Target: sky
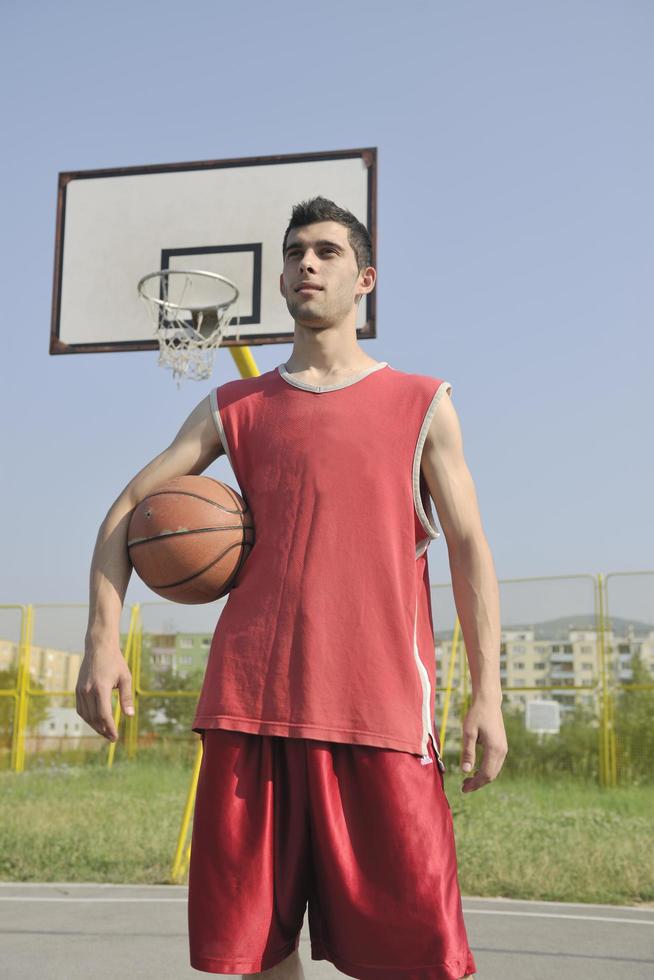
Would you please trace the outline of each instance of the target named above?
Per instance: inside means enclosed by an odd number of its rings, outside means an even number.
[[[229,352],[219,352],[211,379],[176,385],[151,352],[50,356],[49,343],[58,172],[365,147],[378,148],[377,338],[360,342],[366,354],[399,370],[448,379],[498,579],[654,570],[652,414],[654,208],[653,185],[654,5],[645,0],[458,1],[296,3],[120,0],[107,4],[0,0],[3,42],[0,75],[4,146],[0,159],[0,266],[4,275],[0,372],[3,526],[0,595],[2,603],[87,603],[90,562],[100,524],[121,490],[146,463],[168,446],[190,412],[212,387],[239,375]],[[431,583],[450,582],[446,540],[442,535],[428,550]],[[292,344],[251,346],[260,373],[289,359]],[[642,578],[633,613],[652,622],[654,577]],[[157,599],[133,572],[125,603]],[[235,486],[229,463],[221,457],[205,473]],[[571,593],[563,580],[553,589],[560,598]]]

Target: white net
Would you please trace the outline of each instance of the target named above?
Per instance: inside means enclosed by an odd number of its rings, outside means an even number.
[[[227,328],[236,320],[236,341],[240,339],[240,313],[236,312],[238,304],[239,292],[235,284],[218,274],[197,270],[162,270],[144,277],[138,284],[139,294],[146,304],[155,326],[155,332],[160,348],[158,365],[171,369],[179,389],[182,379],[203,380],[211,376],[215,355]],[[214,294],[232,292],[232,296],[226,299]],[[160,297],[153,294],[155,288],[160,290]]]

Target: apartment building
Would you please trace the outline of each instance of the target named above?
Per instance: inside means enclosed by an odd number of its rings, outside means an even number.
[[[540,699],[543,695],[539,688],[557,688],[547,691],[547,697],[559,702],[563,712],[578,703],[593,707],[597,705],[596,688],[600,679],[600,636],[596,628],[551,628],[546,623],[527,628],[514,628],[501,630],[500,653],[500,678],[506,704],[525,704],[527,700]],[[628,683],[632,676],[631,657],[637,652],[654,680],[654,630],[645,628],[636,629],[635,624],[616,624],[614,619],[611,629],[604,632],[604,646],[607,670],[613,683]],[[440,634],[436,639],[437,688],[444,687],[447,679],[451,649],[451,637]],[[461,683],[461,654],[460,650],[453,672],[453,685],[457,690]],[[437,690],[436,701],[437,707],[443,703],[444,693]],[[588,692],[576,689],[590,687]]]
[[[547,690],[546,697],[559,701],[563,711],[578,702],[593,706],[598,702],[593,690],[599,683],[599,634],[592,623],[582,628],[578,623],[566,629],[558,621],[502,630],[500,646],[500,680],[505,691],[504,702],[524,705],[528,699],[540,699],[546,692],[539,690],[555,686],[557,690]],[[179,676],[205,670],[213,633],[143,633],[142,660],[150,664],[154,673],[171,671]],[[646,624],[634,624],[614,618],[604,636],[607,668],[613,683],[628,683],[631,679],[631,657],[638,652],[654,683],[654,630]],[[33,681],[52,691],[74,691],[83,654],[53,647],[32,646],[30,672]],[[437,714],[442,706],[450,661],[451,635],[441,632],[435,637],[437,687],[436,704]],[[0,670],[15,669],[18,656],[18,643],[0,638]],[[453,671],[453,687],[461,690],[462,650],[460,646]],[[121,634],[121,647],[125,648],[126,634]],[[586,687],[589,691],[568,689]]]

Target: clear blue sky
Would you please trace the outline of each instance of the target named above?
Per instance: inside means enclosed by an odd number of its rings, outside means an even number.
[[[4,0],[1,10],[4,40],[0,71],[3,125],[1,255],[3,286],[1,381],[3,525],[0,602],[87,601],[90,560],[100,522],[122,488],[144,464],[168,445],[190,411],[213,386],[238,375],[230,354],[219,354],[211,381],[176,385],[151,352],[52,357],[48,353],[58,171],[374,146],[379,149],[378,338],[361,344],[369,355],[401,369],[449,379],[498,577],[654,568],[652,506],[654,175],[654,6],[646,0],[577,0],[469,2],[330,2],[325,4],[139,0],[106,4]],[[251,347],[262,373],[290,357],[291,344]],[[431,582],[449,581],[445,536],[430,547]],[[133,574],[126,601],[155,598]],[[228,463],[220,459],[206,473],[235,484]]]

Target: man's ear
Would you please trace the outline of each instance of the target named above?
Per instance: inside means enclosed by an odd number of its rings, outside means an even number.
[[[280,291],[282,295],[285,299],[285,292],[284,285],[283,274],[284,273],[280,274]]]
[[[358,283],[358,287],[363,287],[360,292],[355,293],[355,301],[358,305],[362,298],[373,290],[376,282],[376,271],[374,267],[368,267],[358,276],[362,281]]]

